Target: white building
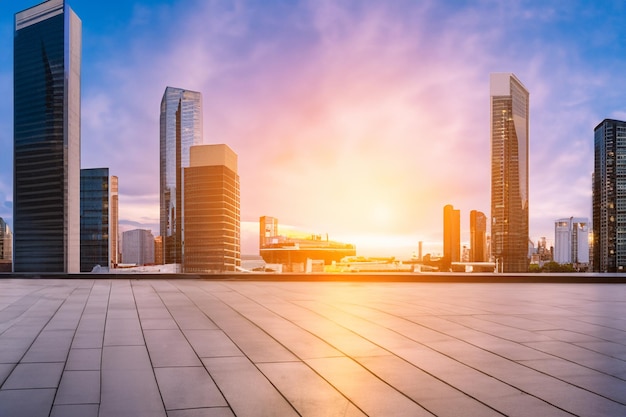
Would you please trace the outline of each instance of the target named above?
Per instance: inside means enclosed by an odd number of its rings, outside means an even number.
[[[589,222],[587,218],[583,218],[569,217],[571,218],[560,219],[555,222],[555,236],[554,261],[561,264],[589,264],[589,231],[588,224]]]
[[[122,262],[125,264],[145,265],[154,263],[154,236],[150,230],[138,229],[127,231],[122,234]]]

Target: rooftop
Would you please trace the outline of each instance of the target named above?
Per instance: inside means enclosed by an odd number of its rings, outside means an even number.
[[[626,416],[626,285],[618,283],[358,282],[335,282],[101,278],[97,279],[0,279],[0,416],[64,416],[160,416],[179,417],[202,416],[606,416]]]

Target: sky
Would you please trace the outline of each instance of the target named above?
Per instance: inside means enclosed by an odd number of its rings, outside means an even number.
[[[258,253],[258,217],[266,215],[278,218],[281,225],[356,244],[358,254],[410,257],[422,240],[425,253],[441,253],[444,204],[461,210],[462,241],[469,241],[469,211],[478,210],[490,215],[489,74],[496,72],[513,72],[530,91],[530,237],[535,243],[541,236],[554,243],[554,220],[570,216],[591,218],[591,176],[593,169],[593,130],[604,118],[626,119],[626,5],[623,1],[541,0],[536,1],[354,0],[110,0],[106,2],[76,0],[68,2],[83,22],[81,167],[107,167],[119,177],[121,229],[148,228],[159,234],[159,115],[161,98],[167,85],[197,91],[203,94],[204,144],[226,143],[238,154],[241,192],[242,254]],[[38,0],[0,0],[0,216],[12,225],[13,51],[14,13],[37,4]]]

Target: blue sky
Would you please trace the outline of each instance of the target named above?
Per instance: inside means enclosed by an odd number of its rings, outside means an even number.
[[[626,7],[623,1],[426,1],[322,0],[228,1],[224,0],[110,1],[75,0],[69,3],[83,23],[82,100],[82,168],[108,166],[120,179],[120,217],[125,227],[148,227],[158,232],[158,201],[159,104],[166,85],[203,92],[205,143],[227,143],[239,156],[243,253],[254,253],[258,237],[255,223],[261,215],[276,216],[281,223],[355,243],[360,252],[409,256],[423,240],[427,251],[440,252],[443,206],[450,203],[462,211],[462,238],[468,239],[469,210],[478,209],[489,215],[489,73],[513,71],[530,91],[530,234],[533,241],[544,235],[552,242],[555,219],[569,216],[591,217],[591,175],[593,168],[593,128],[605,118],[626,119]],[[29,0],[0,1],[0,186],[0,216],[12,223],[12,50],[14,13],[37,3]]]

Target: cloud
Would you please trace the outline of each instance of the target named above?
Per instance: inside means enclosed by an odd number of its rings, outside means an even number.
[[[169,85],[203,92],[205,143],[226,143],[239,154],[243,221],[255,222],[262,214],[321,233],[350,236],[389,234],[427,242],[441,240],[441,210],[445,203],[462,209],[462,229],[467,230],[469,210],[478,209],[489,215],[489,72],[514,72],[531,91],[530,142],[531,236],[551,235],[553,217],[584,216],[589,213],[592,128],[606,116],[626,114],[621,93],[626,82],[617,63],[599,56],[600,67],[589,61],[589,47],[571,35],[573,23],[582,22],[595,46],[612,49],[610,37],[603,37],[593,23],[592,8],[562,6],[558,2],[536,3],[459,2],[454,8],[447,2],[426,1],[362,2],[310,1],[291,2],[219,1],[187,1],[184,7],[162,5],[157,7],[138,6],[105,37],[89,31],[85,20],[85,50],[83,66],[83,167],[108,166],[120,181],[120,217],[138,224],[158,225],[159,149],[159,104],[165,87]]]

